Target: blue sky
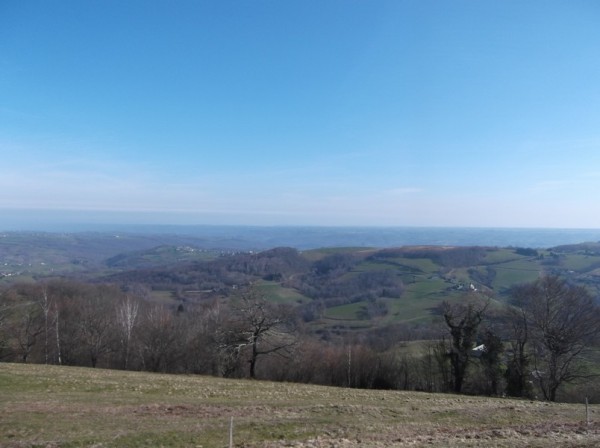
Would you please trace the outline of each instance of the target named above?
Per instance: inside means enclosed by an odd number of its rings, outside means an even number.
[[[240,1],[33,1],[3,0],[0,6],[0,213],[29,210],[77,219],[98,219],[141,223],[194,224],[551,227],[600,228],[597,210],[600,176],[600,5],[597,1],[365,1]]]

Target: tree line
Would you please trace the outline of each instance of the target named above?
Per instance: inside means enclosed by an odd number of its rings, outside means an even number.
[[[578,383],[588,381],[586,395],[600,394],[592,385],[599,371],[600,307],[586,289],[557,276],[545,276],[532,283],[514,287],[511,302],[501,305],[471,293],[461,302],[440,305],[437,323],[420,332],[402,331],[397,325],[367,333],[331,335],[312,331],[294,307],[267,302],[256,287],[243,288],[236,296],[173,307],[151,301],[144,287],[124,289],[115,285],[83,283],[65,279],[11,286],[0,294],[0,361],[38,363],[266,379],[349,387],[416,390],[538,398],[552,401],[568,398]]]

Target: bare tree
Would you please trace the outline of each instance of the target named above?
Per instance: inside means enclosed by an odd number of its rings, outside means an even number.
[[[238,301],[233,307],[233,315],[226,330],[223,349],[232,356],[240,356],[245,352],[248,357],[250,378],[255,378],[258,358],[271,354],[278,354],[284,356],[289,353],[296,342],[294,331],[294,325],[295,321],[292,314],[287,307],[279,306],[270,303],[253,288],[242,294]]]
[[[530,356],[527,349],[529,344],[530,339],[527,312],[522,306],[523,304],[517,301],[506,310],[506,317],[507,333],[509,336],[508,359],[505,373],[506,383],[506,391],[509,396],[520,397],[528,397],[532,395],[530,380]]]
[[[176,371],[176,363],[181,352],[181,330],[177,316],[167,309],[158,305],[152,305],[143,315],[143,319],[140,323],[139,340],[141,359],[144,369],[157,372]]]
[[[43,332],[43,325],[39,308],[35,305],[37,304],[29,302],[31,303],[24,303],[18,307],[17,314],[18,316],[15,322],[15,334],[22,362],[27,363],[32,350],[37,343],[39,337]]]
[[[112,312],[115,292],[109,288],[101,286],[91,291],[85,296],[81,298],[78,323],[80,348],[89,358],[92,367],[96,367],[98,362],[102,356],[111,352],[113,348],[113,328]]]
[[[219,375],[223,373],[221,369],[219,344],[223,342],[220,338],[222,334],[221,330],[223,322],[226,318],[227,310],[222,305],[219,299],[211,300],[190,307],[183,315],[178,317],[185,319],[185,342],[187,349],[184,359],[186,371],[195,373]]]
[[[47,284],[48,292],[52,299],[53,304],[52,311],[54,324],[53,335],[56,344],[55,349],[55,356],[54,360],[60,365],[79,365],[83,364],[82,355],[83,350],[81,333],[82,313],[83,308],[82,303],[89,295],[92,287],[81,283],[65,280],[51,281]],[[87,362],[88,357],[86,352],[85,357]]]
[[[465,305],[461,304],[451,305],[447,302],[443,302],[443,316],[451,336],[451,349],[449,354],[450,358],[453,382],[453,391],[457,393],[461,393],[464,380],[471,356],[471,352],[475,346],[478,328],[482,320],[487,307],[487,303],[478,305],[471,302]]]
[[[417,366],[418,372],[416,389],[429,392],[446,392],[451,389],[452,384],[451,375],[451,369],[448,355],[448,346],[446,341],[443,337],[442,339],[429,341],[423,347],[423,352],[421,357]]]
[[[495,332],[488,328],[483,334],[481,338],[481,342],[484,346],[480,356],[480,362],[483,368],[483,374],[486,381],[485,389],[485,393],[489,395],[498,395],[498,389],[501,377],[502,377],[502,356],[504,351],[504,347],[501,339]]]
[[[62,353],[61,349],[60,328],[60,312],[57,306],[55,306],[55,326],[54,331],[55,329],[56,351],[56,360],[58,365],[62,365]]]
[[[5,343],[8,343],[11,339],[11,345],[22,362],[28,362],[34,354],[38,354],[41,336],[44,332],[44,319],[41,294],[40,288],[34,284],[18,284],[7,290],[3,295],[3,309],[6,316]],[[33,359],[34,362],[38,361],[37,359]]]
[[[43,314],[44,318],[44,363],[47,364],[49,363],[50,343],[50,326],[52,325],[51,318],[51,313],[53,305],[52,301],[49,297],[48,292],[46,285],[42,285],[41,290],[41,296],[38,302]]]
[[[0,361],[6,356],[6,350],[8,346],[9,336],[8,338],[7,324],[8,320],[7,317],[9,313],[9,307],[7,303],[5,303],[5,297],[3,293],[0,296]]]
[[[600,333],[600,307],[596,304],[588,291],[583,287],[571,284],[564,279],[557,276],[545,276],[530,284],[518,288],[515,293],[527,314],[527,319],[533,346],[532,355],[535,371],[533,372],[545,399],[555,402],[557,392],[563,384],[591,376],[582,361],[585,351],[591,347]]]
[[[137,323],[139,308],[139,302],[127,295],[124,300],[117,304],[116,312],[117,326],[119,333],[119,340],[122,351],[124,369],[127,369],[129,364],[130,352],[134,329]]]
[[[8,291],[3,291],[0,295],[0,360],[8,358],[12,355],[11,344],[11,316],[14,304],[9,296]]]

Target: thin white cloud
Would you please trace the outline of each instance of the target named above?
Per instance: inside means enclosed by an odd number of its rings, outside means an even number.
[[[582,197],[589,197],[590,193],[600,188],[600,172],[590,172],[586,173],[573,173],[571,178],[539,181],[531,186],[529,190],[532,193],[537,195],[570,194]]]

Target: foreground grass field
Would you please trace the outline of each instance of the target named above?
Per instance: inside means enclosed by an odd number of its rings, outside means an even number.
[[[80,368],[0,363],[0,447],[227,447],[229,443],[229,427],[232,417],[234,426],[233,445],[238,447],[370,447],[438,446],[451,447],[544,447],[549,446],[587,447],[600,446],[600,406],[590,405],[591,424],[587,425],[584,405],[580,405],[406,392],[370,391],[267,382],[230,380],[195,376],[181,376]]]

